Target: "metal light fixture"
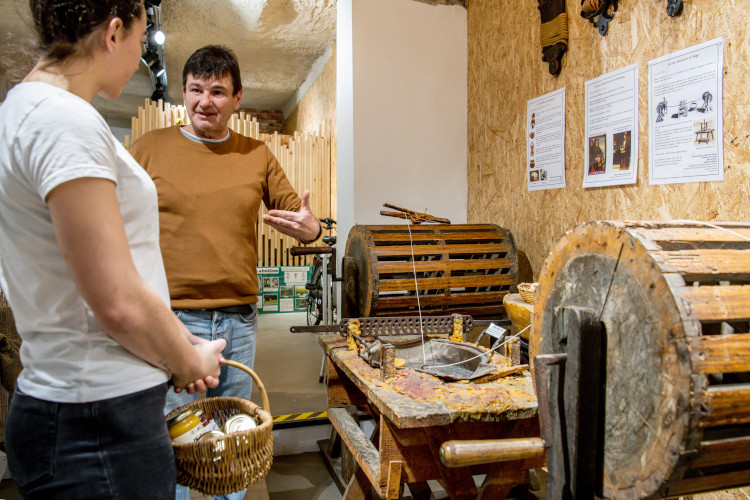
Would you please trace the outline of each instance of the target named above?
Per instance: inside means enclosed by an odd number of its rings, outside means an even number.
[[[162,30],[161,19],[161,0],[145,0],[147,20],[147,36],[143,44],[143,53],[142,60],[149,70],[153,89],[152,100],[156,100],[161,99],[165,101],[169,101],[167,90],[168,89],[164,55],[164,45],[166,37]]]
[[[163,86],[159,84],[154,91],[151,96],[150,99],[155,102],[159,100],[160,99],[164,100],[164,99],[166,95],[166,90]]]
[[[160,30],[157,30],[153,32],[152,37],[154,42],[158,45],[164,45],[166,38],[164,32]]]

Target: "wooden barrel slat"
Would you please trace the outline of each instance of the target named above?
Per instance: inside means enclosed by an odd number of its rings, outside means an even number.
[[[566,352],[566,345],[555,332],[554,311],[567,306],[591,310],[602,324],[607,355],[603,362],[606,386],[602,403],[604,436],[602,457],[602,495],[609,499],[644,498],[679,495],[750,484],[750,383],[745,383],[750,370],[750,225],[746,223],[720,224],[723,229],[692,222],[650,222],[594,221],[574,227],[561,238],[548,257],[539,276],[537,302],[531,316],[530,356]],[[551,468],[559,467],[555,447],[554,441],[547,460]],[[556,413],[559,409],[553,394],[548,402]],[[731,436],[732,441],[718,441]]]
[[[709,227],[682,227],[670,226],[654,228],[638,228],[636,229],[639,234],[658,243],[665,243],[674,244],[680,242],[702,243],[707,242],[719,242],[748,243],[750,238],[750,227],[743,225],[733,226],[727,224],[728,231]]]
[[[456,225],[401,225],[354,226],[348,236],[344,261],[344,314],[350,317],[416,315],[417,293],[430,290],[428,297],[422,305],[426,314],[437,315],[453,313],[469,314],[483,318],[504,319],[506,315],[501,298],[516,284],[517,274],[515,243],[511,232],[496,225],[482,224]],[[466,294],[477,293],[472,298]]]
[[[492,254],[505,253],[510,250],[510,246],[506,244],[494,244],[468,244],[446,245],[443,244],[425,245],[382,246],[373,248],[373,254],[377,257],[414,256],[437,255],[447,254],[450,255]]]
[[[706,395],[706,402],[708,406],[708,413],[705,419],[700,423],[703,428],[727,425],[734,425],[750,423],[750,406],[747,401],[750,401],[750,386],[741,386],[719,386],[709,388]],[[750,462],[750,449],[747,457]]]
[[[445,289],[471,287],[504,286],[513,284],[512,276],[496,274],[498,275],[488,275],[466,276],[443,278],[426,278],[418,279],[416,283],[414,279],[381,279],[379,289],[384,292],[388,292],[404,290],[408,291]]]
[[[376,266],[377,270],[381,275],[401,273],[425,272],[441,271],[446,272],[476,270],[491,270],[511,268],[515,263],[512,259],[502,258],[504,259],[462,260],[454,260],[410,261],[412,260],[396,262],[388,261],[378,262]]]
[[[732,335],[713,335],[687,338],[691,354],[691,361],[694,371],[701,374],[732,373],[750,372],[750,334],[736,334]]]
[[[455,293],[448,295],[420,295],[418,300],[416,296],[394,297],[385,296],[380,298],[378,302],[379,308],[385,309],[424,306],[447,305],[479,304],[486,303],[502,303],[503,298],[507,292],[481,292],[479,293]]]
[[[750,261],[747,257],[747,251],[734,249],[704,249],[699,251],[694,249],[675,251],[656,251],[651,254],[659,264],[664,273],[681,273],[687,282],[691,282],[703,276],[713,276],[718,279],[739,278],[745,281],[750,279]]]
[[[750,444],[750,437],[744,437],[742,438],[733,438],[701,443],[696,459],[691,462],[690,469],[696,469],[726,464],[740,463],[747,462],[749,458]]]
[[[692,493],[696,493],[705,492],[742,486],[750,483],[750,470],[746,470],[735,471],[703,476],[685,478],[681,481],[676,486],[669,488],[666,492],[669,497],[675,497]]]
[[[740,285],[738,286],[688,286],[675,289],[675,294],[682,302],[684,309],[685,319],[692,320],[713,321],[750,319],[750,285]]]
[[[487,241],[494,241],[501,239],[496,233],[480,232],[448,232],[444,233],[379,233],[373,234],[373,240],[377,246],[384,243],[399,242],[403,242],[407,244],[411,241],[417,242],[426,241],[451,241],[455,242],[468,240]]]

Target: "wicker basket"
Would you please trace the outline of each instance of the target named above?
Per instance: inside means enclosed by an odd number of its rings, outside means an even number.
[[[521,296],[527,303],[532,304],[536,304],[536,291],[538,283],[518,283],[518,289]]]
[[[194,443],[178,444],[173,443],[178,483],[207,495],[221,495],[245,489],[265,477],[270,469],[273,458],[272,418],[267,394],[264,386],[254,371],[242,364],[227,359],[224,364],[238,368],[248,373],[256,383],[263,400],[263,409],[246,399],[234,397],[219,397],[199,399],[174,410],[167,415],[167,419],[188,408],[194,409],[201,408],[221,427],[233,414],[244,413],[253,416],[258,423],[257,427],[246,431],[236,432],[222,437]]]

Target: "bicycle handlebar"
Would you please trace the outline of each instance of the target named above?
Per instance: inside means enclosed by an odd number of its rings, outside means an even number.
[[[327,246],[325,247],[315,247],[295,246],[289,248],[289,251],[292,256],[315,255],[324,254],[330,254],[333,252],[333,248]]]
[[[336,221],[330,218],[320,218],[319,221],[323,223],[326,230],[331,230],[336,223]]]

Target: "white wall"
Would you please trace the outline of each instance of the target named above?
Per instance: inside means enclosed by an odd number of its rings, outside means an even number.
[[[339,0],[337,26],[337,142],[338,146],[337,169],[338,180],[339,254],[343,254],[346,237],[353,224],[404,224],[403,220],[380,216],[379,212],[384,202],[450,219],[454,223],[466,223],[467,217],[467,17],[465,8],[458,6],[435,6],[412,0]]]

